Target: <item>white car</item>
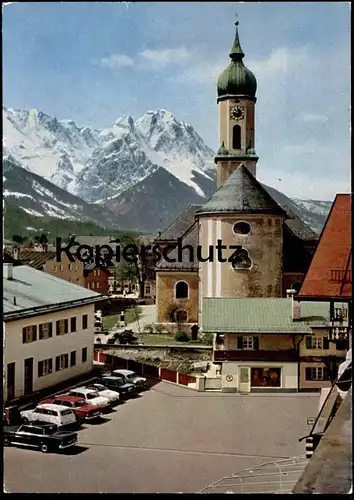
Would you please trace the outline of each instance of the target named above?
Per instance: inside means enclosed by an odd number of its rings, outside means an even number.
[[[116,404],[119,402],[120,398],[120,394],[116,391],[108,389],[103,385],[98,383],[94,383],[87,386],[85,387],[88,389],[94,390],[98,392],[99,395],[109,399],[110,403],[112,404]]]
[[[69,392],[69,396],[70,395],[78,397],[83,398],[87,404],[92,405],[98,406],[104,409],[110,406],[110,400],[106,397],[101,396],[98,391],[93,389],[89,389],[85,387],[79,387],[74,389]]]
[[[54,424],[58,426],[58,428],[70,425],[76,424],[77,420],[76,416],[72,409],[53,404],[43,404],[38,406],[34,409],[21,411],[20,414],[22,419],[25,423],[30,422],[42,422]]]

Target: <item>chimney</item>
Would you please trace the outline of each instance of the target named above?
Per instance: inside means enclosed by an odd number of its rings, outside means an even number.
[[[292,289],[288,289],[287,291],[286,289],[287,298],[291,298],[292,306],[292,317],[293,321],[296,321],[300,320],[300,302],[293,298],[296,292],[296,290]]]
[[[8,280],[12,280],[13,278],[13,264],[11,263],[4,263],[3,266],[4,266],[3,268],[4,274],[4,278]]]

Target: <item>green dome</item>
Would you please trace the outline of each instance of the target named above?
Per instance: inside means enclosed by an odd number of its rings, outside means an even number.
[[[238,31],[238,22],[236,22],[236,31],[235,40],[230,53],[230,57],[232,61],[228,67],[223,71],[219,77],[217,85],[218,97],[229,95],[247,95],[255,98],[257,87],[257,82],[253,73],[244,65],[242,60],[245,56],[240,45]]]

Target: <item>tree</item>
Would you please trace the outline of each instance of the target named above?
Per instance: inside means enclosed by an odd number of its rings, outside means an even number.
[[[23,244],[23,243],[25,239],[25,238],[20,235],[17,234],[13,234],[12,239],[14,243]]]
[[[117,265],[117,276],[120,280],[133,282],[138,284],[139,288],[139,298],[145,298],[145,284],[148,279],[151,278],[154,272],[154,263],[146,245],[142,244],[138,238],[135,238],[128,234],[120,236],[120,246],[121,250],[120,261]],[[122,255],[125,248],[125,255]]]

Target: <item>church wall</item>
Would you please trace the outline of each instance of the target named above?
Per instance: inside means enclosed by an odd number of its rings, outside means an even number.
[[[253,160],[231,161],[219,162],[217,166],[217,187],[219,187],[224,184],[225,184],[228,179],[233,172],[242,164],[252,173],[252,175],[256,176],[256,162],[257,161]]]
[[[178,305],[181,310],[185,310],[188,314],[187,323],[197,323],[198,317],[198,282],[199,280],[197,272],[185,272],[171,271],[169,272],[157,272],[156,287],[156,298],[157,320],[158,323],[167,323],[171,322],[169,314],[170,309],[174,304]],[[189,288],[188,299],[175,299],[175,286],[178,281],[185,281],[188,285]]]
[[[201,283],[201,292],[203,297],[282,297],[282,226],[283,220],[282,216],[244,215],[223,214],[207,217],[200,217],[200,238],[199,242],[203,250],[203,256],[207,255],[209,245],[217,246],[217,239],[221,239],[224,246],[240,245],[248,250],[253,265],[248,269],[234,270],[230,262],[217,262],[217,253],[214,249],[214,262],[199,263],[200,274],[202,278]],[[233,224],[239,221],[245,221],[250,223],[252,232],[248,235],[236,235],[233,231]],[[223,257],[228,258],[235,250],[223,250]]]

